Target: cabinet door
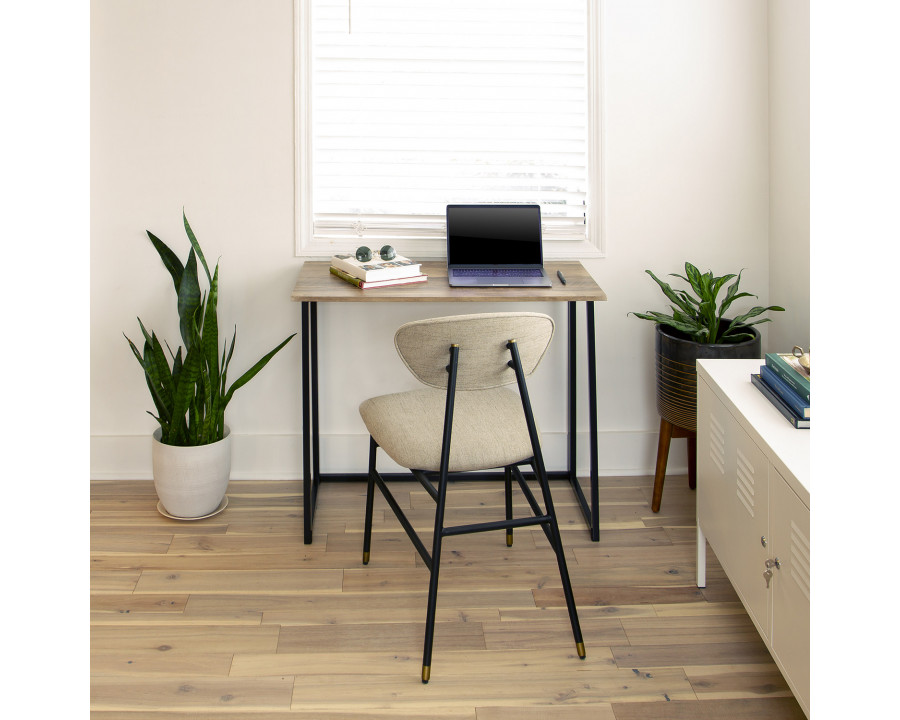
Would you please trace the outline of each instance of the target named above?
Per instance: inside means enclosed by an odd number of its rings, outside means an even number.
[[[729,565],[725,569],[761,634],[767,637],[770,626],[770,594],[765,581],[766,560],[770,553],[771,543],[769,536],[768,460],[764,454],[733,418],[729,430],[728,476],[730,481],[729,529],[730,547]]]
[[[697,457],[697,520],[711,546],[719,546],[728,523],[721,509],[724,506],[730,485],[726,480],[726,430],[730,418],[730,414],[707,384],[703,378],[698,377]]]
[[[768,535],[768,461],[762,452],[704,382],[698,382],[698,399],[700,410],[698,417],[698,519],[713,550],[760,632],[767,637],[769,625],[769,595],[763,575],[769,550],[760,540]]]
[[[809,510],[791,489],[774,467],[770,467],[771,479],[771,519],[772,551],[780,563],[772,582],[773,605],[771,646],[773,655],[778,659],[797,698],[805,708],[809,709],[810,653],[810,520]]]

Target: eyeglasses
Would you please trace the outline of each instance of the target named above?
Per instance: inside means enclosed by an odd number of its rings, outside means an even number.
[[[372,260],[373,252],[368,246],[361,246],[356,250],[355,255],[356,259],[360,262],[368,262]],[[393,247],[389,245],[384,245],[379,251],[378,253],[381,259],[387,261],[394,259],[396,257],[396,253]]]

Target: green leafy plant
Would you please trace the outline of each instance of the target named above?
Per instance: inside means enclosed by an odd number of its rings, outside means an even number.
[[[692,263],[685,262],[685,275],[674,273],[670,275],[686,280],[692,292],[674,289],[649,270],[645,270],[660,287],[667,298],[673,303],[669,306],[672,314],[649,311],[645,313],[630,313],[637,317],[674,328],[700,344],[737,343],[754,337],[746,330],[749,326],[772,321],[769,317],[747,322],[767,311],[784,311],[781,306],[755,307],[728,320],[724,316],[734,302],[742,297],[758,297],[746,292],[739,292],[741,273],[715,277],[711,271],[702,274]],[[727,287],[725,296],[717,306],[717,300],[720,290],[731,280],[735,281]]]
[[[138,321],[145,341],[142,354],[131,340],[125,336],[144,373],[157,413],[148,412],[161,426],[161,443],[182,446],[204,445],[223,439],[225,409],[236,391],[252,379],[295,335],[290,336],[265,355],[228,387],[227,375],[235,344],[236,328],[230,343],[223,342],[220,356],[217,310],[219,270],[218,262],[212,275],[205,257],[184,213],[185,229],[192,248],[184,265],[170,248],[149,230],[147,235],[173,279],[176,294],[181,336],[185,347],[179,346],[174,354],[166,342],[168,355],[154,332],[148,332],[139,317]],[[204,270],[209,286],[202,294],[198,276],[198,259]]]

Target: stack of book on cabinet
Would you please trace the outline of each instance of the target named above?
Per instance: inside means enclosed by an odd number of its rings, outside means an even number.
[[[362,289],[374,288],[393,285],[425,282],[428,276],[421,272],[421,264],[403,256],[397,255],[389,261],[376,257],[369,261],[363,262],[357,260],[355,256],[350,254],[335,254],[331,260],[330,273]]]
[[[768,353],[765,357],[765,364],[760,367],[760,373],[751,373],[751,381],[783,415],[790,422],[797,428],[810,428],[810,372],[801,365],[797,357],[788,353]]]

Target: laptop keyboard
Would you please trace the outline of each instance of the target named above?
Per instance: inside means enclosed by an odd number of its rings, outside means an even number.
[[[469,269],[455,269],[454,272],[457,276],[468,277],[541,277],[542,273],[540,269],[493,269],[487,268],[483,269],[475,268]]]

